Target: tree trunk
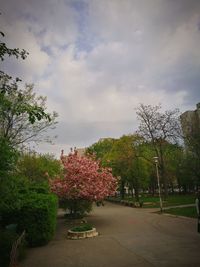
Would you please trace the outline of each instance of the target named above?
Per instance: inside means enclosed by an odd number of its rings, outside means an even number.
[[[139,202],[139,191],[137,187],[137,186],[133,189],[135,189],[135,198],[136,202]]]
[[[120,191],[121,199],[124,199],[125,194],[124,190],[125,182],[123,181],[121,181],[121,186]]]
[[[164,199],[166,199],[168,195],[168,186],[167,177],[165,172],[165,168],[163,159],[161,156],[160,169],[161,181],[163,181],[164,191]]]

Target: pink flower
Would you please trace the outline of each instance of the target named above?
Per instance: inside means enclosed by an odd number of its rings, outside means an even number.
[[[94,158],[83,156],[79,157],[77,153],[71,153],[67,156],[64,156],[62,151],[61,159],[64,169],[64,178],[59,178],[50,181],[50,184],[52,192],[56,193],[60,198],[64,198],[68,199],[73,198],[79,198],[91,200],[101,200],[107,196],[112,195],[116,192],[117,184],[117,178],[113,177],[112,173],[112,169],[108,168],[104,168],[100,167],[99,161],[95,161]]]

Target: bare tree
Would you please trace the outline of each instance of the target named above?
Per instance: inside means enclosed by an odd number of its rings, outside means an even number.
[[[180,122],[179,115],[179,111],[178,109],[161,112],[161,105],[157,105],[155,106],[140,104],[136,111],[137,116],[140,122],[138,133],[143,136],[144,139],[151,143],[153,148],[155,152],[155,156],[157,156],[159,161],[159,167],[160,173],[164,187],[164,193],[166,198],[168,192],[168,179],[166,174],[165,165],[165,149],[169,143],[176,143],[180,140],[181,132]]]

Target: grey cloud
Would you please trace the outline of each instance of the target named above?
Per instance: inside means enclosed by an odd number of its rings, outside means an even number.
[[[37,92],[48,95],[50,110],[57,110],[60,114],[60,122],[55,132],[58,136],[57,142],[59,151],[61,146],[86,146],[102,137],[112,136],[116,137],[131,132],[136,128],[134,107],[140,102],[154,104],[163,101],[168,108],[176,106],[183,110],[187,108],[193,108],[200,98],[199,84],[200,54],[199,50],[200,36],[199,26],[200,20],[200,1],[196,0],[123,0],[104,0],[98,1],[88,0],[78,1],[62,0],[58,1],[40,0],[33,1],[29,0],[8,1],[4,0],[2,4],[3,14],[0,18],[3,31],[7,32],[9,44],[14,44],[20,47],[28,49],[31,55],[27,62],[9,60],[3,65],[4,69],[23,78],[27,81],[35,82]]]
[[[58,143],[65,143],[71,146],[78,146],[89,145],[95,142],[99,139],[103,137],[115,137],[117,138],[124,134],[127,134],[132,133],[134,128],[136,128],[136,124],[135,124],[134,120],[132,121],[122,121],[112,122],[114,121],[107,122],[101,121],[103,122],[73,122],[75,123],[60,122],[55,132],[57,134],[58,138]]]

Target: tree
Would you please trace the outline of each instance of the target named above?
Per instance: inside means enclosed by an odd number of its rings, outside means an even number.
[[[25,59],[27,57],[28,53],[25,49],[19,50],[19,48],[13,48],[15,49],[8,48],[6,44],[5,43],[1,41],[0,44],[0,59],[3,61],[6,55],[9,56],[15,56],[17,58],[22,57],[20,58]],[[0,31],[0,36],[3,37],[5,36],[4,33]]]
[[[0,182],[6,177],[8,176],[8,173],[12,171],[16,163],[18,157],[18,153],[17,151],[10,143],[7,139],[0,136],[0,173]]]
[[[184,139],[186,147],[186,165],[189,173],[189,177],[194,180],[194,184],[196,187],[197,192],[200,187],[200,131],[198,123],[197,123],[195,131],[191,131],[190,134],[185,134]]]
[[[117,140],[118,139],[110,138],[103,138],[105,139],[100,139],[100,140],[89,147],[87,148],[86,153],[90,155],[95,155],[95,158],[102,161],[100,162],[104,165],[106,165],[105,159],[107,154],[111,151],[114,144]]]
[[[49,177],[54,178],[58,176],[61,176],[62,172],[62,167],[60,161],[55,159],[52,155],[48,154],[38,154],[33,152],[31,153],[25,153],[21,155],[18,161],[17,166],[17,173],[19,176],[27,178],[31,183],[35,183],[48,182]]]
[[[141,136],[135,135],[124,135],[114,142],[112,149],[107,153],[104,159],[105,163],[107,161],[107,165],[112,166],[113,174],[120,177],[119,186],[120,191],[122,200],[124,197],[124,190],[125,186],[128,186],[132,193],[134,188],[135,196],[136,200],[139,201],[139,192],[140,188],[144,186],[146,182],[147,176],[146,167],[146,163],[144,159],[140,157],[139,152],[139,147],[142,140]]]
[[[64,178],[52,179],[50,182],[51,190],[56,194],[57,194],[61,201],[64,200],[70,200],[72,204],[70,208],[72,213],[76,214],[78,205],[80,202],[85,200],[90,202],[95,201],[103,200],[107,196],[114,194],[116,189],[117,184],[117,180],[113,176],[110,168],[101,168],[99,162],[90,157],[82,156],[82,157],[77,155],[76,150],[75,153],[71,153],[67,156],[61,156],[62,163],[64,168]]]
[[[159,161],[159,168],[163,184],[164,184],[164,193],[166,198],[168,192],[168,181],[166,173],[165,155],[165,151],[168,143],[177,143],[181,135],[179,115],[179,111],[177,109],[173,110],[169,110],[164,112],[161,111],[161,105],[155,106],[141,104],[137,109],[136,113],[140,122],[138,133],[142,135],[145,140],[150,141],[152,145],[155,152],[155,156],[157,156]]]
[[[51,114],[47,112],[46,107],[46,98],[41,96],[37,96],[33,91],[33,85],[26,85],[24,90],[19,89],[19,82],[22,81],[18,78],[14,79],[0,70],[0,136],[7,139],[14,146],[18,146],[23,144],[27,142],[33,141],[37,142],[41,140],[41,137],[44,138],[43,133],[48,129],[54,127],[56,120],[57,114],[54,112]],[[13,56],[17,58],[22,57],[20,58],[25,59],[28,54],[25,50],[20,50],[17,48],[12,49],[7,47],[4,42],[0,42],[0,58],[3,62],[6,56]],[[0,36],[4,38],[4,33],[0,32]]]
[[[46,98],[41,96],[37,96],[33,91],[33,85],[26,85],[24,90],[19,89],[19,80],[13,81],[11,77],[2,73],[0,75],[0,135],[10,141],[14,146],[18,146],[28,142],[33,141],[37,142],[44,138],[44,134],[47,129],[53,128],[56,122],[57,114],[54,112],[51,114],[46,111]]]

